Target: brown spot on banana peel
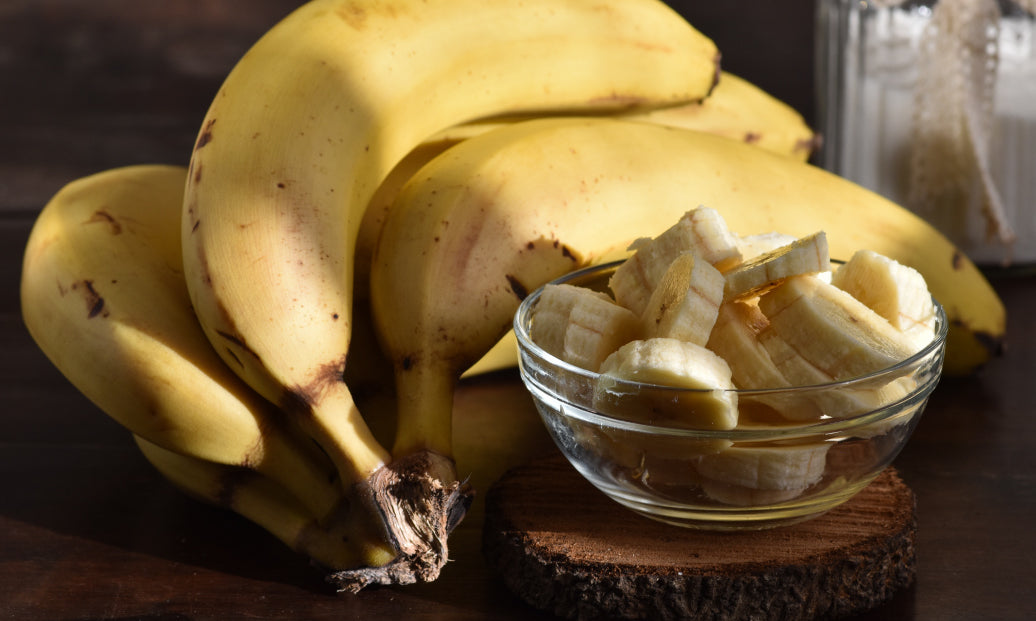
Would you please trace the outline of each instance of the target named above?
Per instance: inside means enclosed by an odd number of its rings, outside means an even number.
[[[223,330],[217,330],[216,333],[219,337],[234,347],[234,348],[248,353],[252,358],[259,359],[259,355],[246,344],[242,337]],[[235,359],[240,360],[235,354]]]
[[[108,224],[112,235],[120,235],[122,232],[122,225],[116,218],[106,211],[101,209],[94,212],[89,219],[84,222],[84,224],[104,223]]]
[[[996,334],[981,330],[973,330],[963,319],[953,319],[950,321],[951,327],[955,328],[962,334],[966,334],[971,337],[980,348],[989,354],[989,358],[998,357],[1004,354],[1006,350],[1006,342],[1003,334]]]
[[[206,123],[199,134],[194,147],[194,151],[198,151],[208,144],[212,140],[213,134],[212,129],[217,119],[209,119]]]
[[[958,271],[963,268],[966,262],[966,257],[959,249],[955,249],[952,255],[951,260],[951,266],[954,271]]]
[[[91,319],[99,316],[106,317],[110,315],[105,306],[105,301],[95,288],[92,280],[83,280],[73,283],[70,290],[77,291],[81,291],[86,302],[87,310],[87,317]]]
[[[511,290],[519,300],[523,300],[528,296],[529,292],[527,288],[514,276],[510,274],[505,275]]]
[[[323,396],[331,387],[344,382],[344,376],[346,365],[346,356],[344,355],[338,360],[326,363],[320,366],[310,382],[305,385],[299,385],[286,389],[280,403],[281,407],[287,411],[305,415],[311,413],[314,405],[320,402]]]
[[[811,156],[821,148],[823,144],[823,137],[820,133],[815,133],[811,138],[798,140],[794,146],[794,151],[797,153],[801,152],[809,156]]]
[[[561,256],[572,263],[572,270],[578,267],[582,264],[582,259],[566,245],[559,240],[555,238],[547,240],[531,240],[526,243],[524,249],[530,251],[535,251],[538,246],[538,242],[545,241],[554,249],[560,251]],[[505,274],[504,276],[508,283],[508,287],[520,301],[524,300],[530,293],[529,288],[516,274]]]
[[[977,342],[987,351],[990,352],[991,356],[996,357],[1003,355],[1006,345],[1003,337],[994,335],[983,331],[977,331],[972,333]]]

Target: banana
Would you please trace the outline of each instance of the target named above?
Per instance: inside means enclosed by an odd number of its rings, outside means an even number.
[[[726,282],[725,299],[742,299],[756,297],[790,277],[805,274],[816,274],[831,269],[826,234],[820,231],[745,261],[724,273]]]
[[[216,356],[193,314],[183,278],[178,227],[186,169],[178,166],[140,165],[109,170],[71,182],[56,193],[36,218],[25,251],[20,292],[23,319],[35,342],[64,376],[98,407],[129,430],[165,448],[218,464],[251,468],[292,491],[312,514],[322,519],[336,510],[342,496],[329,465],[290,429],[281,425],[273,407],[248,387]]]
[[[595,391],[595,406],[607,414],[638,422],[666,426],[712,429],[734,429],[738,418],[737,394],[731,381],[730,370],[724,360],[711,351],[701,346],[671,338],[649,338],[629,342],[610,354],[600,366],[600,374]],[[679,389],[644,387],[640,383]]]
[[[713,454],[703,455],[696,460],[697,472],[704,477],[702,488],[709,496],[729,504],[749,505],[766,504],[785,501],[800,495],[805,489],[821,480],[826,469],[826,456],[832,445],[827,443],[781,446],[747,446],[735,445]]]
[[[714,209],[702,206],[687,212],[673,225],[654,237],[636,240],[631,246],[634,254],[617,267],[609,282],[609,287],[618,303],[643,316],[647,308],[651,296],[674,260],[682,253],[691,252],[721,272],[739,263],[740,257],[734,236],[727,228],[721,216]]]
[[[725,279],[721,272],[693,252],[685,252],[672,261],[648,300],[645,310],[641,318],[647,338],[660,337],[673,338],[704,346],[707,342],[717,320],[724,293]]]
[[[565,109],[606,110],[675,104],[704,98],[717,80],[716,46],[660,1],[624,0],[603,5],[593,0],[451,0],[446,2],[354,0],[311,0],[270,29],[231,70],[203,119],[191,158],[182,219],[184,265],[191,298],[207,337],[232,369],[300,424],[333,461],[345,486],[364,486],[385,517],[390,537],[402,546],[416,540],[417,547],[383,570],[384,582],[435,578],[445,560],[445,530],[469,495],[457,481],[450,455],[450,418],[427,413],[420,403],[403,403],[398,421],[399,433],[391,453],[376,441],[342,379],[352,336],[354,254],[362,216],[379,185],[406,154],[436,131],[485,115]],[[440,500],[394,496],[423,485]],[[416,485],[396,484],[397,479],[424,481]]]
[[[797,111],[745,79],[726,71],[721,71],[719,80],[704,100],[639,112],[615,112],[614,116],[625,119],[697,130],[727,136],[779,154],[805,161],[809,159],[817,145],[818,137]],[[393,199],[402,185],[424,164],[459,142],[501,127],[536,118],[528,115],[510,115],[474,121],[451,127],[436,133],[406,156],[378,189],[376,196],[365,213],[357,244],[356,261],[356,295],[365,295],[371,254]],[[516,345],[513,333],[509,333],[463,374],[468,377],[514,367],[516,363]],[[768,251],[773,248],[762,235],[745,240],[738,239],[738,248],[744,254],[754,248],[753,244],[763,244]],[[794,241],[795,237],[782,235],[783,243]]]
[[[722,71],[719,80],[708,98],[697,102],[627,115],[629,119],[712,133],[751,144],[759,148],[806,162],[817,147],[818,137],[797,111],[745,79],[727,71]]]
[[[699,101],[641,111],[610,113],[616,118],[708,132],[745,142],[769,151],[803,161],[808,160],[816,148],[819,138],[796,110],[747,80],[724,70],[707,97]],[[536,115],[511,115],[480,119],[438,132],[430,139],[430,143],[457,142],[506,125],[538,118]]]
[[[569,363],[584,369],[596,372],[604,360],[617,349],[640,335],[640,319],[627,309],[617,304],[604,294],[587,288],[564,284],[545,286],[532,317],[530,336],[545,351]]]
[[[134,436],[134,441],[145,458],[169,482],[187,495],[211,505],[231,510],[261,527],[286,545],[328,570],[350,566],[360,559],[379,553],[362,547],[373,538],[357,536],[362,528],[348,521],[345,529],[340,524],[324,525],[284,487],[275,481],[252,470],[215,463],[177,453],[150,442],[138,436]]]
[[[618,118],[709,132],[740,140],[775,153],[806,161],[813,154],[818,137],[796,110],[745,79],[726,71],[721,71],[719,79],[705,99],[651,110],[630,112],[618,111],[610,114]],[[513,114],[508,116],[480,119],[450,127],[435,133],[406,155],[393,169],[378,189],[364,215],[357,242],[355,275],[357,296],[366,291],[366,279],[373,248],[393,199],[401,187],[421,166],[459,142],[501,127],[537,117]],[[498,368],[492,358],[486,364],[487,370]],[[505,366],[514,364],[514,355],[508,355]]]
[[[743,507],[757,507],[778,504],[792,500],[802,495],[808,488],[795,489],[797,488],[771,490],[766,488],[762,490],[701,477],[698,484],[706,496],[715,501],[728,505]]]
[[[870,248],[918,270],[950,318],[946,373],[971,373],[997,351],[1004,334],[1006,316],[1001,300],[978,269],[941,234],[911,212],[852,183],[813,166],[707,133],[601,118],[555,118],[516,123],[464,141],[429,163],[403,187],[386,221],[375,252],[371,276],[372,306],[381,341],[398,368],[407,368],[420,382],[401,373],[396,385],[401,398],[449,414],[456,377],[492,348],[507,331],[519,302],[533,289],[576,268],[630,255],[627,249],[636,239],[658,235],[695,205],[707,205],[719,212],[732,232],[774,231],[799,239],[824,229],[832,258],[850,257],[858,248]]]
[[[758,334],[769,325],[769,321],[759,308],[757,303],[733,300],[725,302],[719,307],[713,329],[710,333],[706,346],[726,360],[731,369],[734,384],[741,389],[785,388],[789,384],[758,340]]]
[[[744,235],[735,235],[736,244],[743,261],[747,262],[763,254],[795,242],[797,237],[776,231],[769,232]]]
[[[847,292],[889,321],[891,325],[908,336],[918,349],[930,343],[935,336],[936,313],[934,305],[923,276],[914,269],[867,249],[858,251],[832,275],[831,284]]]
[[[911,356],[920,349],[885,319],[845,291],[810,275],[801,275],[788,278],[759,299],[759,306],[769,323],[760,333],[760,339],[767,348],[776,366],[793,385],[815,385],[814,377],[796,372],[801,368],[815,369],[827,382],[851,379],[887,368]],[[771,346],[770,334],[785,345],[779,350]]]
[[[821,420],[823,416],[844,417],[871,411],[895,402],[910,393],[914,387],[908,378],[899,378],[890,382],[865,382],[836,391],[776,391],[770,390],[795,386],[808,386],[831,382],[833,378],[818,369],[769,328],[770,322],[760,309],[756,299],[755,303],[734,301],[724,303],[707,346],[725,360],[730,368],[733,382],[738,388],[761,391],[740,394],[739,402],[742,423],[758,416],[759,410],[752,405],[761,404],[785,421],[807,422]],[[771,416],[766,418],[764,424],[771,426],[782,423]],[[780,361],[780,367],[774,362],[774,358]]]

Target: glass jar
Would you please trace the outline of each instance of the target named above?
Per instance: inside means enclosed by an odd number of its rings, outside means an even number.
[[[936,226],[980,265],[1036,265],[1036,22],[1032,13],[1034,0],[1014,2],[986,0],[952,2],[960,12],[980,6],[994,12],[988,22],[966,26],[934,16],[940,1],[854,0],[817,0],[816,45],[818,101],[818,128],[823,137],[818,163],[827,169],[875,191],[911,209]],[[955,29],[950,47],[935,48],[931,42],[939,29]],[[958,61],[958,73],[936,73],[932,66]],[[975,113],[969,117],[953,117],[949,111],[956,104]],[[941,114],[943,127],[932,125]]]

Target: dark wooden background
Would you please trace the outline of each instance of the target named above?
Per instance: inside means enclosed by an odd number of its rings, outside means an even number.
[[[0,419],[0,619],[543,619],[513,598],[486,569],[480,555],[480,504],[451,540],[454,559],[436,584],[378,589],[352,597],[329,593],[314,570],[248,522],[189,500],[165,484],[136,452],[126,433],[73,390],[34,347],[20,320],[17,293],[22,249],[34,215],[55,191],[72,179],[107,168],[142,162],[185,163],[201,117],[225,73],[256,37],[299,3],[287,0],[0,0]],[[1036,363],[1036,335],[1031,318],[1036,309],[1033,276],[996,276],[993,281],[1008,305],[1012,323],[1008,352],[973,378],[944,378],[915,436],[895,465],[918,496],[918,583],[863,619],[1023,620],[1036,613],[1034,518],[1036,514],[1036,400],[1032,388]],[[756,82],[813,120],[812,1],[775,2],[673,2],[673,6],[721,46],[725,68]],[[475,485],[484,490],[503,466],[550,447],[514,375],[505,373],[468,383],[458,396],[457,409],[466,449],[462,463],[475,471]],[[508,432],[488,423],[506,417]]]

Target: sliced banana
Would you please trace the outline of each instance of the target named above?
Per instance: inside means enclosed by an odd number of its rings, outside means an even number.
[[[725,221],[717,210],[706,206],[700,206],[685,215],[681,221],[687,223],[694,238],[694,245],[696,253],[719,270],[724,271],[740,263],[742,259],[738,246],[736,237],[729,229]]]
[[[700,483],[701,490],[710,498],[724,504],[743,507],[755,507],[772,505],[789,501],[802,495],[808,488],[795,489],[763,490],[703,478]]]
[[[802,490],[819,481],[824,473],[827,453],[831,446],[830,442],[802,445],[772,446],[747,446],[735,445],[717,453],[703,456],[697,460],[697,470],[703,476],[714,481],[757,490]]]
[[[716,210],[702,206],[685,213],[678,222],[653,239],[640,239],[634,245],[635,252],[616,269],[609,282],[609,286],[617,302],[643,316],[652,293],[659,283],[672,262],[680,255],[686,252],[693,252],[721,271],[739,262],[740,257],[734,236],[727,228],[722,218]]]
[[[735,243],[741,255],[741,262],[748,262],[759,256],[795,242],[798,238],[793,235],[773,231],[750,235],[735,235]]]
[[[822,231],[756,256],[742,263],[724,273],[727,281],[726,299],[742,299],[757,296],[770,289],[789,277],[822,272],[831,268],[826,234]]]
[[[644,334],[648,337],[659,337],[674,338],[700,345],[705,345],[716,321],[723,296],[725,280],[721,272],[709,263],[692,252],[684,252],[673,261],[652,293],[642,318],[644,326]]]
[[[809,385],[822,381],[843,380],[860,376],[886,368],[909,357],[915,350],[914,345],[885,319],[848,293],[818,278],[806,275],[789,278],[760,298],[759,306],[770,323],[760,334],[760,339],[767,348],[775,365],[793,385]]]
[[[717,314],[717,319],[706,346],[724,359],[730,367],[734,384],[741,389],[781,388],[791,385],[772,361],[769,354],[757,338],[758,334],[769,325],[769,321],[756,304],[734,301],[722,303]]]
[[[607,414],[638,422],[678,427],[731,430],[737,425],[737,398],[726,361],[704,347],[670,338],[652,338],[633,341],[619,348],[601,364],[599,382],[595,396],[595,406]],[[642,386],[628,387],[616,379],[665,387],[657,388]]]
[[[756,303],[729,301],[720,306],[719,316],[706,346],[726,360],[731,370],[733,383],[740,389],[778,389],[790,387],[792,384],[772,360],[769,352],[757,336],[770,324]],[[753,394],[741,397],[739,404],[743,407],[757,402],[777,411],[785,419],[791,421],[819,420],[823,414],[822,405],[796,391]]]
[[[567,284],[546,285],[533,312],[530,336],[535,343],[549,353],[569,363],[591,371],[597,371],[604,359],[622,345],[638,337],[640,329],[640,319],[629,310],[615,303],[606,294],[585,288]]]
[[[847,292],[890,322],[896,328],[908,336],[918,351],[929,343],[935,337],[936,314],[935,307],[924,277],[914,269],[871,250],[859,250],[832,275],[832,284]]]

